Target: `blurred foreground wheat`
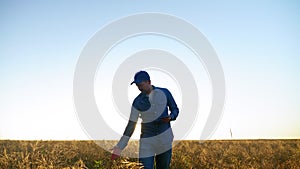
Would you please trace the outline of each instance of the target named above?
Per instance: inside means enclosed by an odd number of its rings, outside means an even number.
[[[201,168],[281,168],[284,169],[289,168],[300,169],[300,140],[224,140],[216,141],[206,141],[201,143],[198,141],[186,141],[176,142],[173,151],[171,166],[172,169]],[[115,169],[138,169],[142,167],[136,158],[130,158],[122,157],[115,161],[110,161],[110,152],[106,151],[92,141],[16,141],[2,140],[0,143],[0,169],[87,169],[106,169],[110,168]],[[117,141],[99,141],[108,146],[114,145]],[[137,147],[138,142],[132,140],[128,148]]]

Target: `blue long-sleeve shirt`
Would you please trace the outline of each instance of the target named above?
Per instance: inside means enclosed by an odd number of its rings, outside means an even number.
[[[173,134],[171,128],[170,122],[162,122],[162,118],[170,117],[172,121],[176,120],[179,113],[179,110],[175,101],[172,95],[169,90],[165,88],[161,88],[153,86],[153,89],[149,95],[143,94],[145,93],[140,93],[134,100],[132,105],[131,112],[129,120],[122,137],[117,145],[119,148],[124,149],[127,145],[129,139],[132,135],[134,131],[139,116],[142,120],[141,127],[141,138],[146,138],[155,136],[159,135],[169,129],[172,132],[168,132],[162,136],[170,138],[165,140],[173,140]],[[170,110],[170,115],[169,113]]]

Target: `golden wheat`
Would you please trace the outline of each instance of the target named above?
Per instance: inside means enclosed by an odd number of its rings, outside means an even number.
[[[204,168],[280,168],[284,169],[289,168],[296,169],[300,168],[300,140],[220,140],[218,141],[205,141],[200,143],[199,141],[186,141],[176,142],[175,146],[173,150],[171,165],[171,169]],[[139,169],[143,168],[136,158],[121,157],[115,161],[110,161],[110,152],[106,151],[92,141],[16,141],[2,140],[0,143],[0,169],[9,169],[11,168],[28,169],[105,169],[109,168],[116,169]],[[137,141],[131,141],[127,149],[136,148],[138,143]],[[102,144],[113,146],[117,141],[100,141]]]

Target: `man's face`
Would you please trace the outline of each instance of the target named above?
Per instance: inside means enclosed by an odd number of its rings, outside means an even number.
[[[151,82],[149,81],[144,81],[138,84],[136,84],[136,85],[141,92],[144,93],[149,94],[151,89]]]

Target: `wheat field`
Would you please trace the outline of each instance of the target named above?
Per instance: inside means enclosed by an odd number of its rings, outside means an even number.
[[[200,141],[177,141],[174,147],[172,157],[171,168],[175,169],[226,168],[243,168],[247,169],[251,168],[274,169],[272,168],[285,169],[289,168],[296,169],[300,169],[300,140],[215,140],[199,142]],[[3,169],[89,169],[130,169],[142,168],[138,162],[138,159],[122,157],[115,161],[110,161],[110,152],[106,151],[92,141],[24,141],[0,140],[0,168]],[[138,141],[131,141],[128,148],[138,146]],[[101,141],[113,146],[117,141]]]

